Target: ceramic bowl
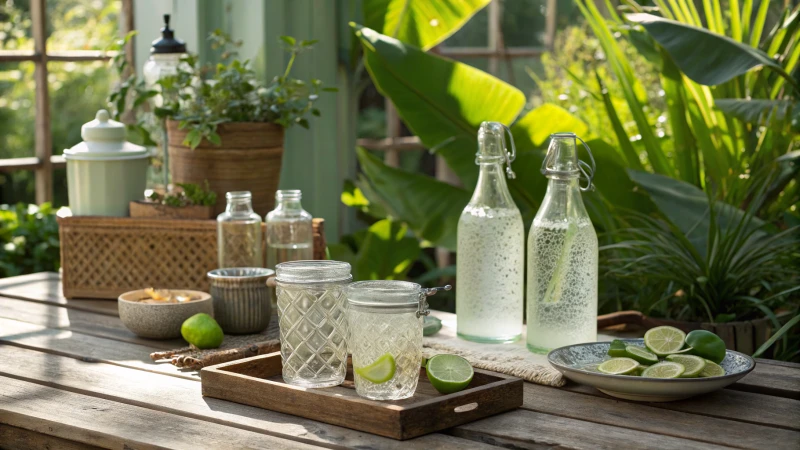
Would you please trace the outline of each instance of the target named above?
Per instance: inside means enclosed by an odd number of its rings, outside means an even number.
[[[604,374],[597,371],[596,366],[601,362],[611,358],[606,355],[611,342],[599,342],[573,345],[555,349],[548,354],[548,361],[567,378],[575,382],[592,386],[604,393],[614,397],[637,401],[660,402],[674,401],[712,392],[723,388],[741,379],[756,367],[752,357],[727,349],[725,358],[720,365],[725,371],[727,375],[716,377],[698,378],[658,379],[632,376]],[[644,346],[644,339],[622,339],[626,344]]]
[[[186,319],[198,313],[206,313],[214,317],[213,298],[207,293],[196,291],[184,291],[201,298],[183,303],[166,303],[162,304],[142,303],[135,301],[146,296],[143,289],[122,294],[118,299],[118,306],[120,318],[125,326],[132,332],[141,337],[153,339],[171,339],[181,337],[181,326]]]

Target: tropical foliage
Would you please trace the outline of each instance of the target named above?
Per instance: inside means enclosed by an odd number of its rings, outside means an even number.
[[[38,207],[34,205],[26,205],[21,203],[14,206],[0,205],[0,272],[0,278],[36,272],[49,271],[58,271],[60,264],[60,247],[58,233],[58,225],[56,219],[56,210],[46,203]]]

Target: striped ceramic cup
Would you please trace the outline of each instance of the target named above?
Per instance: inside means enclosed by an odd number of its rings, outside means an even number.
[[[266,268],[225,268],[210,271],[207,275],[210,281],[210,293],[213,298],[215,318],[225,333],[234,334],[249,334],[261,332],[269,325],[272,310],[270,301],[271,291],[266,284],[267,279],[274,275],[274,271]]]

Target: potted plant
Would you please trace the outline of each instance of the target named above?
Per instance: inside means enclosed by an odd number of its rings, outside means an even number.
[[[249,60],[239,60],[234,49],[242,43],[233,41],[223,32],[217,30],[211,34],[212,47],[222,49],[221,62],[215,65],[201,65],[197,55],[188,54],[183,57],[176,74],[158,80],[158,90],[150,89],[134,76],[121,83],[124,92],[113,92],[110,100],[118,116],[132,96],[134,108],[145,105],[146,100],[160,93],[164,103],[153,110],[156,117],[166,121],[170,171],[172,183],[200,184],[207,181],[211,190],[219,193],[213,212],[219,213],[225,210],[224,192],[249,190],[253,196],[253,207],[259,214],[264,215],[274,208],[274,194],[278,187],[282,162],[285,129],[295,125],[309,128],[308,115],[320,116],[320,111],[313,106],[321,91],[337,91],[323,86],[320,80],[303,81],[290,77],[296,56],[313,48],[316,41],[300,41],[288,36],[280,37],[290,57],[284,72],[267,83],[260,82]],[[140,122],[136,128],[141,133],[143,129]]]
[[[715,332],[726,342],[727,347],[750,354],[761,353],[780,336],[769,337],[772,331],[780,329],[777,334],[783,334],[792,327],[781,327],[782,319],[797,314],[797,304],[792,301],[800,291],[800,225],[781,230],[756,218],[755,213],[763,203],[764,196],[754,196],[746,212],[709,199],[708,216],[699,219],[696,228],[685,233],[670,222],[631,212],[625,225],[611,236],[617,242],[601,247],[601,269],[607,290],[624,303],[632,304],[640,311],[624,311],[598,317],[598,326],[608,326],[623,323],[635,323],[648,328],[660,325],[672,325],[684,330],[705,329]],[[788,321],[796,323],[799,316]]]
[[[217,199],[217,194],[209,189],[207,181],[204,187],[196,184],[186,183],[179,183],[176,189],[169,192],[159,192],[153,191],[147,194],[144,201],[130,202],[130,211],[131,217],[138,218],[190,219],[206,220],[215,218],[214,209]]]

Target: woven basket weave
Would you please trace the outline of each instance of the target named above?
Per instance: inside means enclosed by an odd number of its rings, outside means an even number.
[[[124,292],[149,287],[176,289],[190,289],[208,292],[209,286],[206,274],[217,267],[217,249],[216,220],[173,220],[81,216],[58,218],[60,239],[63,295],[67,298],[100,298],[115,299]],[[314,219],[314,259],[325,259],[324,219]]]

